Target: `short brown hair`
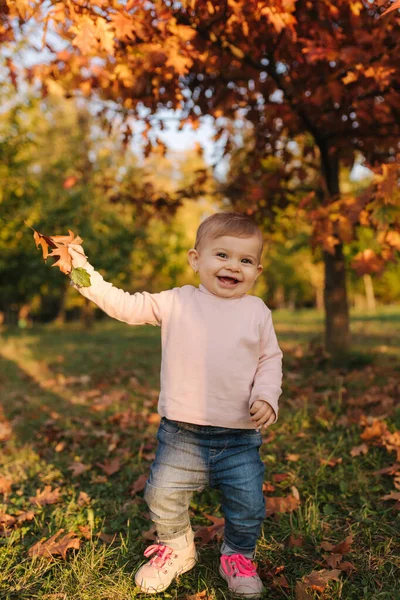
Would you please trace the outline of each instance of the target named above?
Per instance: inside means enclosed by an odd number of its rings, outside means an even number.
[[[212,215],[204,220],[198,228],[196,236],[195,249],[199,248],[206,237],[217,238],[217,237],[228,236],[244,238],[255,236],[259,238],[260,245],[259,254],[260,259],[263,247],[263,239],[262,234],[259,228],[248,216],[235,212],[220,212]]]

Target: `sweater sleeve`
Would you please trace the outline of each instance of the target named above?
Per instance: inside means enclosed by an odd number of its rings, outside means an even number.
[[[273,324],[270,310],[265,306],[264,322],[261,329],[260,348],[260,355],[249,403],[251,407],[256,400],[263,400],[269,402],[275,413],[275,421],[277,420],[278,414],[278,401],[282,391],[281,387],[282,381],[282,352],[278,344]]]
[[[74,286],[83,296],[92,301],[108,315],[113,318],[131,325],[141,325],[146,324],[157,325],[161,325],[162,319],[173,292],[173,290],[169,290],[154,294],[146,292],[139,292],[132,294],[117,288],[110,283],[105,281],[101,275],[94,268],[91,264],[87,262],[84,268],[90,274],[91,284],[89,287],[82,287]]]

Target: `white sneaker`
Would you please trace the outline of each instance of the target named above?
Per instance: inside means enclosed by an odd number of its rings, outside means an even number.
[[[246,598],[260,598],[264,590],[263,584],[256,571],[255,564],[248,558],[240,554],[222,555],[220,561],[220,567],[219,571],[224,580],[228,583],[228,587],[232,594]]]
[[[194,541],[188,547],[179,550],[173,549],[166,545],[161,544],[156,544],[149,546],[143,554],[147,557],[154,555],[151,559],[138,570],[135,576],[135,583],[140,587],[141,591],[149,594],[162,592],[167,589],[175,577],[192,569],[195,565],[197,561],[197,554]]]

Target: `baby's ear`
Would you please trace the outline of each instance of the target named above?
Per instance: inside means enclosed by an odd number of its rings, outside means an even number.
[[[198,270],[198,257],[199,259],[198,251],[193,248],[188,251],[188,261],[190,265],[196,273]]]

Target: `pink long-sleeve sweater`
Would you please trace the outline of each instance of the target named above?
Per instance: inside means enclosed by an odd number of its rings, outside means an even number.
[[[198,288],[188,285],[154,294],[145,292],[132,294],[116,288],[104,279],[88,262],[85,266],[91,277],[91,287],[78,288],[81,294],[92,301],[110,316],[131,325],[151,324],[161,326],[162,338],[161,386],[158,407],[159,414],[169,419],[196,424],[233,428],[253,429],[254,425],[250,419],[249,408],[258,399],[267,401],[278,415],[278,400],[281,393],[282,369],[282,353],[278,345],[271,317],[271,312],[260,298],[249,295],[231,299],[222,298],[210,293],[202,284]]]

